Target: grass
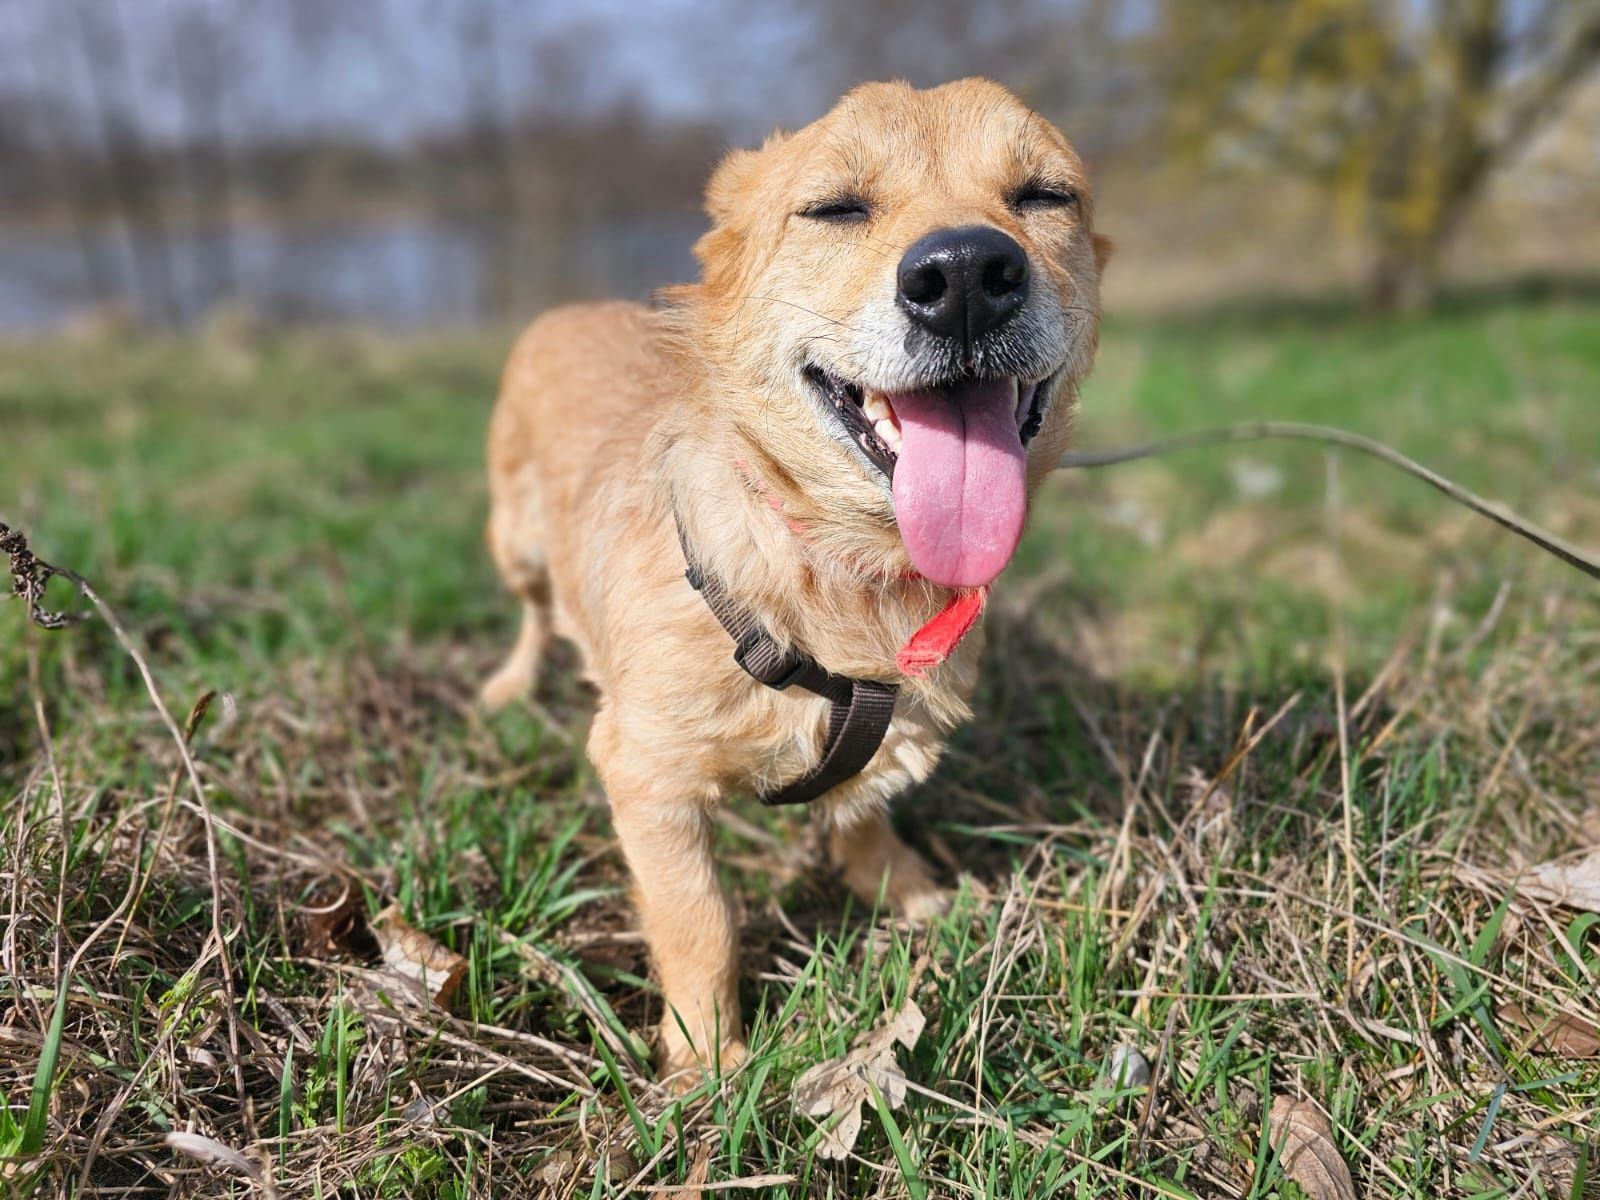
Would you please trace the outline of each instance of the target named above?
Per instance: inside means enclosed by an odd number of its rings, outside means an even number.
[[[487,722],[470,709],[472,689],[510,642],[513,617],[482,552],[480,442],[504,338],[392,341],[350,335],[33,344],[0,348],[0,518],[27,532],[40,557],[83,572],[136,635],[175,716],[217,691],[191,740],[207,803],[197,801],[130,659],[98,620],[47,633],[0,604],[0,770],[6,927],[0,938],[0,1175],[13,1195],[606,1196],[648,1187],[783,1196],[1297,1196],[1263,1131],[1274,1096],[1315,1101],[1364,1196],[1575,1197],[1592,1178],[1600,1062],[1551,1049],[1504,1010],[1600,1022],[1598,918],[1514,897],[1514,870],[1600,840],[1600,606],[1592,586],[1375,464],[1265,446],[1054,479],[994,608],[980,711],[933,784],[900,804],[903,825],[956,889],[949,917],[908,930],[844,900],[801,817],[734,805],[718,824],[721,858],[744,913],[744,997],[752,1058],[735,1076],[678,1099],[655,1088],[640,1035],[660,1016],[599,789],[580,752],[591,702],[567,666],[550,672],[535,705]],[[1600,543],[1600,306],[1493,305],[1386,323],[1293,314],[1111,326],[1087,402],[1083,443],[1100,445],[1247,416],[1322,420],[1376,435],[1580,542]],[[898,1110],[868,1108],[851,1158],[821,1158],[822,1124],[795,1111],[794,1080],[910,1001],[928,1016],[916,1048],[897,1053],[911,1092]],[[363,920],[389,903],[467,963],[450,1015],[411,1005],[378,966]],[[1117,1046],[1136,1046],[1154,1066],[1154,1089],[1115,1089],[1101,1066]],[[208,1136],[244,1164],[176,1152],[170,1131]],[[58,580],[51,601],[83,607]]]

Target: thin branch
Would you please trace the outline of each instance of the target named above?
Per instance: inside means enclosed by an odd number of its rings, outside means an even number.
[[[1200,447],[1275,439],[1298,440],[1337,445],[1374,457],[1430,485],[1456,503],[1504,527],[1593,579],[1600,580],[1600,556],[1584,551],[1504,507],[1448,479],[1375,439],[1335,428],[1298,422],[1260,421],[1206,429],[1161,440],[1100,452],[1070,452],[1057,462],[1062,469],[1093,469]]]

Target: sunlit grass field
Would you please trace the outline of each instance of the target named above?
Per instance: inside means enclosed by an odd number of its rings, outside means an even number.
[[[681,1099],[655,1087],[644,1038],[660,1014],[600,790],[581,753],[592,701],[561,656],[528,706],[486,721],[470,700],[515,627],[483,550],[482,436],[507,336],[217,334],[176,340],[56,341],[0,348],[0,519],[26,534],[39,557],[83,573],[130,630],[179,724],[203,693],[219,693],[191,738],[207,805],[203,811],[133,662],[97,617],[54,633],[30,627],[20,601],[0,602],[0,788],[4,789],[0,998],[0,1176],[14,1195],[373,1197],[601,1196],[643,1191],[769,1196],[1326,1196],[1274,1151],[1267,1114],[1280,1096],[1314,1103],[1363,1196],[1572,1197],[1593,1186],[1600,1048],[1575,1036],[1600,1020],[1596,916],[1515,893],[1518,869],[1600,844],[1600,590],[1381,465],[1300,446],[1256,445],[1053,479],[992,607],[981,705],[933,784],[901,801],[898,819],[957,895],[949,917],[907,929],[844,899],[802,815],[734,804],[718,821],[725,876],[744,913],[743,992],[752,1059]],[[1600,547],[1600,303],[1480,300],[1409,320],[1270,309],[1107,327],[1078,441],[1097,448],[1226,421],[1270,417],[1331,423],[1378,437],[1579,543]],[[794,1081],[910,1002],[927,1017],[916,1047],[896,1051],[908,1091],[901,1107],[869,1108],[848,1158],[823,1158],[827,1124],[796,1111]],[[380,964],[365,923],[389,904],[468,965],[448,1011],[409,1002]],[[1116,1047],[1135,1047],[1153,1067],[1151,1087],[1119,1088],[1103,1066]],[[169,1132],[200,1134],[242,1158],[197,1155],[165,1143]],[[49,599],[86,611],[61,580]]]

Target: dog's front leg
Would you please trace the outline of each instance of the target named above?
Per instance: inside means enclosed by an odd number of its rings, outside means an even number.
[[[727,1071],[742,1061],[745,1053],[738,1005],[737,931],[728,899],[721,887],[711,849],[711,825],[707,800],[664,785],[661,779],[646,779],[625,767],[631,756],[594,755],[596,764],[606,785],[615,828],[634,880],[637,906],[658,973],[665,1004],[661,1030],[661,1077],[684,1089],[696,1082],[700,1067],[715,1066]]]
[[[726,1071],[743,1059],[744,1051],[737,996],[737,930],[711,854],[709,817],[700,804],[636,793],[613,794],[611,800],[615,826],[634,879],[637,902],[644,932],[656,963],[666,1008],[661,1025],[662,1076],[689,1085],[697,1065],[717,1065]]]

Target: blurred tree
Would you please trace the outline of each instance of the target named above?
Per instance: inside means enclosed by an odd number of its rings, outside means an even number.
[[[230,26],[217,0],[201,0],[179,7],[169,1],[173,58],[182,123],[182,140],[197,237],[192,248],[205,281],[198,286],[197,307],[232,297],[236,286],[232,221],[232,180],[227,128],[225,124],[226,86],[234,55],[228,41]]]
[[[1135,5],[1115,0],[991,0],[979,5],[966,0],[823,0],[808,8],[815,26],[803,40],[811,47],[804,75],[813,89],[821,85],[820,110],[849,88],[863,81],[901,78],[921,88],[969,75],[987,76],[1005,84],[1069,132],[1080,150],[1093,157],[1126,140],[1146,119],[1148,108],[1138,90],[1142,81],[1125,44],[1139,23]]]
[[[516,309],[518,253],[516,243],[521,224],[513,146],[505,130],[503,112],[505,105],[499,67],[503,34],[497,0],[479,0],[471,5],[457,7],[459,64],[465,95],[465,136],[485,184],[486,194],[472,220],[478,244],[482,283],[479,301],[481,314],[502,319]]]
[[[1172,91],[1172,126],[1183,144],[1302,173],[1326,184],[1372,244],[1369,298],[1381,308],[1412,308],[1427,304],[1436,287],[1441,252],[1498,166],[1518,154],[1600,59],[1600,0],[1240,0],[1223,8],[1204,0],[1166,0],[1155,37]]]
[[[39,212],[58,198],[69,215],[84,268],[88,295],[97,303],[108,303],[116,294],[115,278],[104,240],[96,236],[98,168],[74,137],[73,122],[60,95],[50,95],[40,84],[63,59],[62,38],[47,36],[54,31],[39,27],[29,30],[15,8],[9,9],[7,68],[2,73],[8,93],[0,100],[10,135],[0,139],[0,199],[22,201],[17,210]]]
[[[126,15],[120,3],[93,4],[85,0],[72,0],[68,6],[76,22],[91,111],[97,126],[113,195],[121,208],[137,285],[145,310],[163,323],[175,323],[181,314],[161,193],[161,176],[146,148],[139,120],[140,105],[134,69],[129,60]]]

